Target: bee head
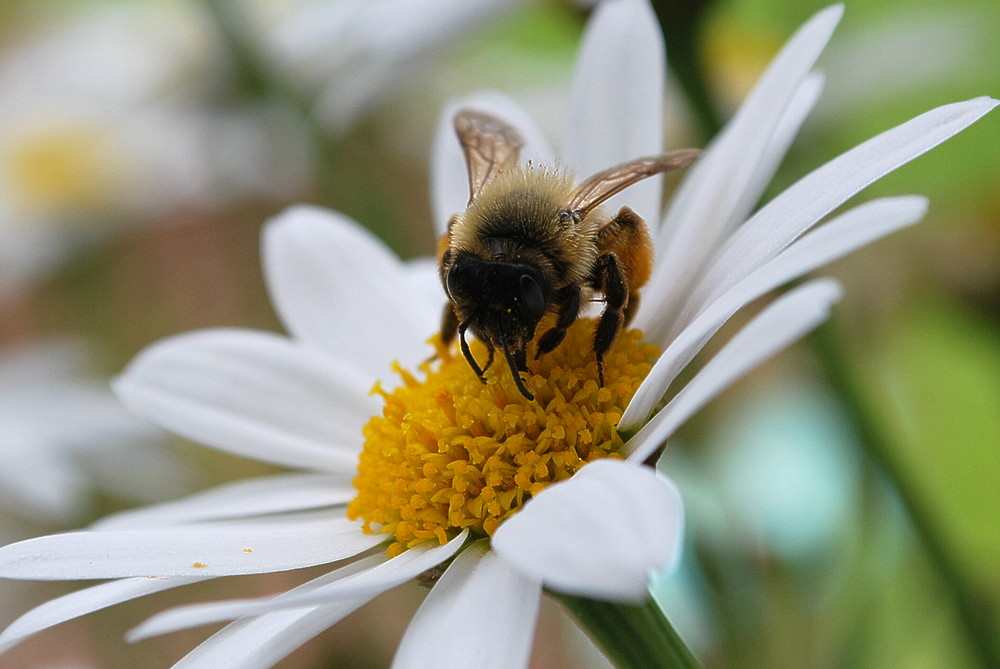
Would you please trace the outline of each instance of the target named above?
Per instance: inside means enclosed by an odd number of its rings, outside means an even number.
[[[464,255],[457,258],[447,272],[445,284],[460,320],[477,336],[500,348],[522,351],[528,342],[533,338],[536,326],[546,311],[550,292],[548,283],[539,268],[530,264],[486,261],[470,255]]]
[[[491,346],[502,350],[516,375],[516,370],[526,370],[525,351],[528,342],[532,341],[537,326],[549,303],[551,290],[548,282],[539,268],[531,264],[488,261],[472,255],[460,255],[448,269],[445,278],[445,286],[460,322],[460,332],[468,329]]]

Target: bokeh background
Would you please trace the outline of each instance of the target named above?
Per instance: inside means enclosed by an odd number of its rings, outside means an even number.
[[[126,416],[106,391],[107,380],[144,346],[171,334],[214,325],[280,329],[262,282],[258,241],[262,223],[291,203],[310,202],[338,209],[366,225],[404,257],[430,255],[434,248],[427,184],[430,142],[440,109],[449,99],[480,88],[498,88],[521,102],[549,128],[556,129],[589,4],[560,1],[133,0],[3,0],[0,11],[0,543],[80,526],[110,511],[266,471],[266,467],[178,441]],[[932,199],[925,221],[829,268],[848,290],[828,327],[728,391],[672,442],[660,466],[681,484],[689,509],[688,546],[680,572],[656,581],[658,600],[707,667],[996,667],[1000,657],[1000,193],[1000,118],[995,113],[858,196],[921,193]],[[996,0],[853,0],[819,67],[828,77],[823,96],[770,189],[770,194],[863,140],[938,105],[982,95],[1000,96],[1000,8]],[[665,127],[669,148],[706,144],[791,33],[825,3],[819,0],[665,0],[654,4],[664,22],[672,74]],[[284,589],[312,574],[282,574],[181,589],[115,607],[36,635],[0,658],[4,667],[167,667],[214,630],[204,628],[127,646],[122,633],[156,611],[194,597],[255,596]],[[422,591],[414,584],[388,593],[284,660],[282,667],[385,667]],[[544,604],[533,667],[607,666],[554,602]],[[0,583],[0,624],[74,585]]]

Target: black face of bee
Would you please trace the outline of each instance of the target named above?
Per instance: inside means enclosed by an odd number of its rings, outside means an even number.
[[[458,332],[463,333],[467,328],[492,348],[501,348],[513,368],[525,370],[525,346],[532,340],[538,323],[544,314],[551,298],[551,290],[540,269],[530,264],[488,261],[469,255],[459,255],[448,270],[445,283],[460,322]],[[479,373],[478,364],[472,366]]]
[[[446,283],[449,294],[459,312],[459,318],[477,337],[491,342],[498,347],[503,347],[505,343],[526,342],[532,338],[536,327],[544,313],[549,299],[547,282],[538,268],[528,264],[485,261],[473,256],[458,257],[447,273]]]

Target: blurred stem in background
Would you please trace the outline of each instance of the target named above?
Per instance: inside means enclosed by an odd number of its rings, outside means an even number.
[[[937,574],[950,593],[968,643],[985,669],[1000,668],[1000,653],[986,602],[979,599],[943,540],[944,534],[929,514],[923,497],[906,475],[903,467],[888,446],[888,439],[870,402],[866,400],[864,390],[834,334],[831,325],[827,324],[815,332],[811,340],[813,349],[824,368],[828,383],[841,398],[867,457],[891,482]],[[713,138],[722,126],[705,73],[699,47],[711,0],[651,0],[667,45],[668,65],[677,78],[707,141]]]
[[[1000,653],[993,630],[992,618],[988,613],[987,603],[979,599],[943,540],[944,534],[933,520],[920,493],[905,473],[903,465],[894,455],[878,419],[866,398],[862,387],[834,333],[832,324],[828,323],[816,330],[811,337],[812,347],[823,366],[827,382],[838,393],[867,456],[892,484],[937,574],[950,593],[969,644],[985,669],[1000,668]]]

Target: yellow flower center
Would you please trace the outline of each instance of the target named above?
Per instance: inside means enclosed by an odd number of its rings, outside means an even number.
[[[535,400],[530,402],[520,394],[501,355],[486,374],[486,384],[480,383],[461,354],[442,350],[438,360],[421,365],[423,380],[397,366],[403,385],[389,393],[377,384],[374,390],[385,399],[382,415],[373,417],[363,430],[365,441],[354,483],[358,493],[347,509],[350,519],[364,519],[364,531],[391,534],[395,540],[389,547],[390,556],[429,540],[443,544],[467,527],[475,536],[490,536],[502,521],[549,484],[569,478],[588,461],[614,456],[623,444],[616,427],[625,408],[660,352],[655,346],[642,342],[639,330],[624,331],[605,357],[605,385],[598,386],[597,366],[592,347],[593,320],[581,319],[570,329],[564,342],[554,351],[532,362],[533,350],[529,350],[531,374],[522,375]],[[471,348],[478,361],[486,361],[486,346],[475,340]]]

